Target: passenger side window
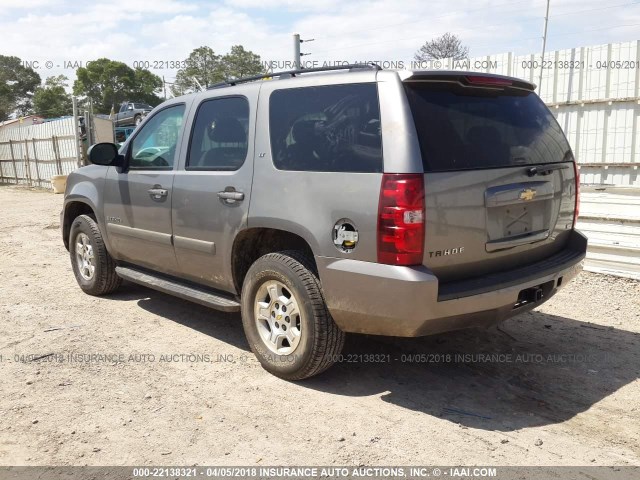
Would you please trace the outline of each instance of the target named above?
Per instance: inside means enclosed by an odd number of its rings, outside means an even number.
[[[276,168],[283,170],[336,172],[382,172],[382,160],[381,127],[376,84],[347,84],[337,85],[276,90],[270,96],[270,132],[273,161]]]
[[[246,158],[248,149],[249,105],[247,99],[243,97],[229,97],[203,101],[198,109],[193,127],[186,169],[191,170],[220,170],[231,171],[239,169],[243,164]]]
[[[174,164],[177,144],[182,125],[185,108],[184,103],[161,110],[156,114],[145,124],[132,141],[129,167],[133,169],[171,169]]]

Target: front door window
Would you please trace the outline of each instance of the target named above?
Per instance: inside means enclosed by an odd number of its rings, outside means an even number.
[[[172,169],[174,164],[177,144],[183,121],[185,106],[181,104],[161,110],[146,122],[141,131],[136,135],[131,144],[131,154],[129,164],[130,169]]]

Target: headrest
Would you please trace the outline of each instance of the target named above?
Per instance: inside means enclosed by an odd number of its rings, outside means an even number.
[[[295,123],[292,130],[292,134],[294,142],[297,143],[311,142],[315,137],[315,129],[316,121],[300,121]]]
[[[220,143],[245,143],[247,140],[247,135],[241,123],[236,118],[230,117],[221,117],[212,120],[207,129],[208,136],[213,142]]]

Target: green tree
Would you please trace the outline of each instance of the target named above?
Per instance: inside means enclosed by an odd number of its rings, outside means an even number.
[[[461,41],[456,35],[449,33],[445,33],[444,35],[426,42],[414,55],[415,60],[420,61],[427,61],[439,59],[445,59],[450,58],[454,60],[462,60],[468,58],[469,51],[468,47],[462,45]]]
[[[8,56],[0,55],[0,121],[5,120],[13,113],[16,112],[20,115],[26,115],[32,112],[32,97],[35,90],[41,83],[41,77],[31,68],[24,66],[20,58],[13,56]]]
[[[64,116],[72,114],[72,99],[66,90],[68,79],[65,75],[61,75],[54,77],[48,77],[42,87],[38,87],[34,93],[33,100],[34,111],[38,114],[47,118],[52,118]]]
[[[259,55],[245,49],[240,45],[234,45],[228,53],[222,56],[216,54],[210,47],[204,46],[194,49],[185,61],[185,68],[178,71],[175,82],[171,89],[175,96],[199,90],[198,82],[204,88],[221,81],[246,76],[256,75],[264,71]]]
[[[85,67],[81,67],[76,70],[76,79],[73,86],[73,91],[75,95],[85,96],[93,101],[94,109],[101,113],[109,113],[112,107],[127,99],[128,94],[133,84],[133,70],[124,63],[115,61],[105,58],[101,58],[93,61]]]
[[[162,89],[163,85],[162,79],[148,70],[139,68],[134,69],[134,77],[133,86],[129,96],[131,100],[147,103],[152,106],[156,106],[163,101],[156,93]]]
[[[192,91],[199,91],[198,83],[204,88],[221,81],[225,78],[220,56],[216,54],[210,47],[203,46],[193,50],[189,56],[185,61],[185,68],[178,71],[175,83],[172,88],[175,95],[180,95]]]
[[[231,51],[222,57],[222,65],[225,78],[229,79],[238,78],[261,74],[264,70],[260,56],[250,51],[245,50],[242,45],[235,45],[231,47]]]
[[[121,102],[129,100],[134,101],[146,101],[157,104],[160,100],[155,93],[163,86],[160,78],[147,70],[139,69],[134,70],[122,62],[101,58],[90,63],[85,67],[81,67],[76,70],[77,78],[73,86],[73,91],[75,95],[85,96],[93,101],[94,109],[100,113],[109,113],[112,107],[116,108]]]

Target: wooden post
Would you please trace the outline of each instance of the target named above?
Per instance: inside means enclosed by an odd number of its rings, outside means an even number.
[[[24,162],[25,160],[26,176],[27,182],[29,186],[32,186],[32,183],[30,167],[30,162],[28,150],[28,141],[26,138],[24,141],[25,155]]]
[[[11,158],[13,166],[16,185],[18,184],[18,179],[17,168],[14,153],[12,141],[13,140],[9,140],[9,144],[10,148]]]
[[[57,174],[62,176],[62,168],[58,145],[57,136],[53,135],[51,139],[56,163]]]
[[[4,159],[0,160],[0,183],[4,183],[4,166],[3,168],[4,163]]]
[[[75,147],[77,164],[78,168],[82,167],[82,153],[81,142],[79,132],[79,119],[78,110],[77,99],[74,95],[72,98],[72,103],[74,123],[74,129]]]
[[[36,140],[34,137],[32,140],[33,150],[33,152],[35,163],[36,172],[38,185],[40,188],[41,184],[41,180],[39,172],[38,160],[36,146]]]

